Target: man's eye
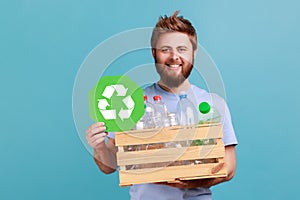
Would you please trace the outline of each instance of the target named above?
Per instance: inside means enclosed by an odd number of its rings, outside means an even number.
[[[162,48],[161,51],[166,53],[169,52],[170,52],[170,48]]]
[[[179,53],[180,52],[184,52],[188,50],[185,48],[178,48]]]

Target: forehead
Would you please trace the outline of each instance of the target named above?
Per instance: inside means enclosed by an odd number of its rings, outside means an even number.
[[[160,35],[157,41],[156,46],[158,48],[164,46],[169,46],[173,47],[184,46],[191,47],[192,49],[192,44],[187,34],[178,32],[171,32],[169,33],[164,33]]]

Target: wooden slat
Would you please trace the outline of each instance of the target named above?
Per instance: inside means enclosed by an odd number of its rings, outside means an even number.
[[[170,127],[159,129],[137,130],[136,131],[120,132],[115,133],[115,137],[116,145],[119,146],[133,145],[144,144],[156,143],[172,141],[176,141],[193,140],[198,139],[217,138],[221,138],[223,135],[222,128],[222,124],[215,124],[211,125],[198,125],[195,127]]]
[[[128,152],[117,152],[117,161],[119,166],[125,165],[142,164],[150,163],[167,162],[172,162],[178,160],[206,159],[207,158],[219,158],[224,157],[225,153],[224,146],[222,140],[219,138],[216,145],[191,146],[186,148],[183,147],[181,148],[170,148],[158,149],[138,151]]]
[[[119,153],[123,152],[124,154],[124,149],[121,145],[121,147],[118,147],[118,152],[121,152]],[[125,166],[120,166],[120,170],[125,170]]]
[[[214,174],[211,173],[211,169],[218,164],[217,163],[211,164],[202,164],[191,166],[176,166],[160,168],[146,169],[137,170],[123,171],[119,171],[120,182],[120,186],[124,186],[133,184],[148,183],[159,182],[170,181],[174,181],[177,179],[197,179],[201,178],[220,177],[225,177],[227,172],[225,167],[218,172]]]

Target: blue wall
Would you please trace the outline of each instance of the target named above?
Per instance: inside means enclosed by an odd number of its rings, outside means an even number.
[[[77,1],[62,1],[12,0],[0,2],[0,84],[1,98],[0,109],[1,119],[0,134],[0,199],[102,199],[110,197],[114,199],[128,199],[128,188],[119,188],[117,174],[105,175],[99,172],[91,156],[81,141],[74,124],[72,109],[72,91],[77,72],[84,59],[94,47],[111,36],[123,31],[135,28],[153,26],[160,15],[171,14],[177,9],[181,10],[181,14],[192,21],[198,31],[200,44],[205,48],[217,65],[221,73],[226,88],[226,99],[230,108],[239,143],[237,150],[237,168],[236,177],[230,182],[213,187],[214,199],[295,199],[297,195],[297,188],[299,177],[300,159],[296,153],[299,136],[298,124],[300,109],[300,93],[298,88],[300,68],[299,54],[300,50],[299,2],[295,0],[277,1],[272,0],[243,2],[235,0],[223,1],[201,1],[197,0],[183,1],[178,0],[168,1],[155,0],[149,1]],[[140,61],[146,60],[152,57],[140,56]]]

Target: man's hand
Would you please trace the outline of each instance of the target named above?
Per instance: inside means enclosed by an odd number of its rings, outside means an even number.
[[[86,138],[89,145],[95,150],[100,150],[104,148],[105,146],[105,142],[104,142],[107,135],[106,131],[105,133],[106,128],[104,122],[99,122],[92,124],[86,131]]]
[[[167,182],[160,182],[155,184],[160,184],[169,186],[174,187],[185,189],[189,189],[199,187],[203,187],[208,188],[215,184],[213,183],[219,182],[218,178],[208,178],[206,179],[187,180],[183,180],[169,183]]]
[[[223,182],[231,180],[234,175],[236,167],[236,160],[235,145],[225,146],[225,161],[227,168],[227,177],[213,178],[200,179],[192,180],[177,181],[173,183],[163,182],[158,183],[156,184],[161,184],[179,188],[184,188],[186,189],[200,187],[204,187],[208,188],[214,185],[216,185]]]
[[[94,159],[100,170],[107,174],[111,173],[115,171],[117,167],[116,158],[116,151],[117,151],[114,143],[114,139],[110,138],[109,138],[107,143],[105,143],[105,139],[107,135],[106,131],[105,133],[106,128],[104,122],[99,122],[92,124],[86,131],[86,138],[88,143],[94,150]]]

